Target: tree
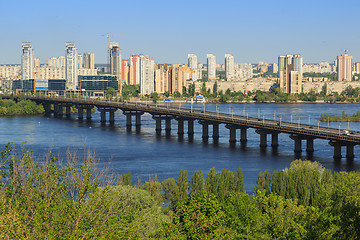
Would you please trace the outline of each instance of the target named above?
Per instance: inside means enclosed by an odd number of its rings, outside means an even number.
[[[150,97],[151,97],[153,102],[155,103],[159,100],[159,96],[157,92],[153,92],[155,93],[152,93]]]
[[[170,92],[166,91],[165,93],[164,91],[164,96],[167,97],[171,96],[170,95]]]
[[[218,185],[218,197],[219,201],[222,201],[224,199],[225,195],[228,191],[233,191],[234,183],[234,176],[232,172],[228,169],[226,168],[221,171],[220,177]]]
[[[194,194],[204,191],[204,183],[203,174],[200,170],[196,170],[193,175],[191,179],[190,186],[190,191],[191,195]]]
[[[201,88],[201,93],[204,97],[206,94],[206,85],[204,81],[203,84]]]
[[[110,87],[109,86],[105,92],[105,97],[110,100],[117,95],[116,90],[114,88]]]
[[[181,169],[177,180],[177,185],[179,189],[179,200],[183,200],[186,199],[189,193],[189,188],[188,175],[188,171],[186,170]]]
[[[218,90],[218,85],[216,81],[213,86],[213,95],[214,93],[216,97],[217,96]]]
[[[170,178],[165,180],[162,182],[163,191],[163,195],[166,202],[167,201],[168,204],[170,208],[175,208],[176,205],[179,200],[179,189],[176,183],[174,178]]]
[[[217,195],[217,190],[219,178],[219,173],[217,172],[216,171],[214,166],[213,169],[212,167],[207,175],[205,186],[205,190],[210,194],[214,194]]]

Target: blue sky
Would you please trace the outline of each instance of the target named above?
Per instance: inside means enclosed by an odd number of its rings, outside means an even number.
[[[271,0],[245,1],[241,0],[203,1],[136,0],[121,1],[111,0],[94,1],[58,0],[54,1],[44,0],[0,0],[0,64],[20,63],[22,41],[30,41],[35,51],[35,56],[42,60],[63,55],[65,51],[65,42],[74,41],[80,53],[95,52],[95,63],[106,63],[106,38],[99,35],[109,33],[127,35],[110,39],[120,42],[123,58],[127,58],[131,54],[143,53],[152,56],[157,63],[186,63],[188,53],[195,53],[200,61],[205,62],[207,52],[217,56],[217,63],[223,63],[225,52],[234,55],[236,62],[244,62],[255,63],[259,61],[276,62],[279,55],[290,53],[301,53],[305,63],[313,63],[324,61],[332,62],[343,49],[348,49],[354,61],[360,61],[360,20],[359,16],[360,4],[359,0],[295,1]]]

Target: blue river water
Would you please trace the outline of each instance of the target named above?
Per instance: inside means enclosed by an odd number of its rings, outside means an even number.
[[[35,155],[41,158],[50,150],[61,158],[66,158],[67,151],[83,156],[85,148],[95,153],[99,168],[109,169],[112,174],[117,175],[131,171],[133,182],[146,181],[156,175],[159,181],[169,178],[177,178],[180,169],[188,169],[190,177],[198,169],[202,171],[205,177],[210,168],[215,167],[219,172],[224,168],[234,171],[240,167],[244,174],[245,189],[251,194],[259,172],[266,170],[270,171],[285,169],[297,157],[294,153],[294,143],[287,134],[279,134],[279,146],[277,151],[273,151],[270,146],[271,137],[268,137],[268,147],[264,150],[259,149],[259,136],[253,128],[248,130],[248,141],[245,148],[239,144],[239,129],[237,133],[238,142],[234,148],[229,145],[229,130],[220,124],[220,138],[218,143],[213,143],[212,137],[212,128],[209,127],[209,139],[208,143],[203,143],[201,136],[202,130],[201,125],[195,122],[194,127],[195,132],[193,141],[189,141],[186,133],[187,129],[185,122],[185,132],[183,140],[177,137],[177,122],[173,119],[171,136],[166,136],[164,129],[161,136],[155,136],[155,122],[149,114],[143,114],[142,119],[142,124],[140,132],[135,132],[135,126],[129,133],[125,125],[125,117],[119,109],[115,114],[115,125],[100,125],[100,112],[93,113],[92,123],[77,121],[77,115],[73,115],[71,119],[57,119],[52,117],[48,118],[44,116],[22,117],[6,117],[0,118],[0,140],[1,148],[12,141],[18,150],[24,140],[26,148],[34,151]],[[241,104],[217,104],[209,103],[205,105],[206,111],[218,111],[226,113],[271,119],[286,121],[300,122],[306,124],[318,125],[318,120],[321,113],[341,115],[342,111],[348,114],[356,113],[359,109],[359,104],[296,103],[292,104],[257,104],[253,103]],[[325,167],[334,171],[345,171],[360,170],[360,146],[355,147],[355,159],[351,161],[344,158],[339,161],[333,161],[333,149],[326,140],[316,139],[314,143],[315,152],[310,159],[319,162]],[[360,130],[360,123],[353,122],[340,124],[340,129]],[[303,142],[302,159],[308,159],[305,149],[305,142]],[[204,104],[194,104],[193,109],[204,109]],[[330,127],[339,129],[339,123],[329,123]],[[320,126],[327,127],[327,122],[319,122]],[[179,107],[190,108],[190,104],[183,104]],[[343,148],[343,156],[345,156],[345,148]]]

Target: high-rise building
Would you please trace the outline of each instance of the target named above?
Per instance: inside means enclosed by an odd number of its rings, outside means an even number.
[[[121,50],[118,42],[111,42],[110,45],[110,74],[117,76],[117,79],[120,80],[121,76]],[[118,82],[121,83],[121,81]]]
[[[302,91],[302,57],[298,54],[294,54],[296,55],[292,55],[280,56],[278,58],[278,69],[279,81],[279,85],[282,90],[287,93],[301,93]]]
[[[133,85],[137,84],[138,86],[140,83],[139,77],[140,75],[140,55],[130,55],[130,64],[129,62],[130,69],[129,80],[129,84]]]
[[[34,58],[34,68],[40,67],[40,58]]]
[[[350,56],[345,53],[340,56],[337,56],[337,80],[340,81],[351,81],[352,79],[352,56]]]
[[[188,65],[191,69],[196,70],[197,68],[197,56],[194,54],[188,54]]]
[[[48,66],[51,67],[65,67],[66,63],[65,65],[65,57],[63,56],[61,56],[58,58],[53,57],[48,60]]]
[[[95,69],[94,53],[84,53],[83,56],[83,67],[89,69]]]
[[[21,70],[22,80],[26,80],[33,79],[34,77],[34,55],[33,50],[30,42],[23,42],[22,45],[22,53],[21,66]]]
[[[76,90],[78,85],[78,52],[77,50],[74,42],[67,42],[66,45],[65,60],[66,58],[66,89],[71,90]]]
[[[230,81],[234,80],[235,69],[234,68],[234,57],[230,54],[225,54],[225,75],[226,81]]]
[[[121,80],[127,84],[131,84],[129,82],[129,73],[130,69],[129,64],[129,60],[127,59],[122,59],[121,62],[122,63],[121,70]]]
[[[207,54],[207,79],[208,81],[215,80],[216,78],[216,57],[212,54]]]
[[[81,69],[83,66],[83,56],[80,54],[78,54],[78,69]]]
[[[358,75],[360,72],[360,62],[356,62],[355,65],[355,71]]]
[[[140,58],[140,93],[143,94],[150,94],[154,92],[154,60],[152,60],[147,56],[141,55]]]

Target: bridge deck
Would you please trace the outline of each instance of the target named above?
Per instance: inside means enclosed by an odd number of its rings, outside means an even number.
[[[40,97],[30,96],[27,98],[38,102],[61,103],[66,103],[86,105],[92,105],[98,107],[108,107],[131,111],[140,111],[149,113],[155,115],[171,115],[171,116],[197,120],[201,120],[223,124],[232,124],[238,127],[246,127],[267,130],[276,133],[283,133],[300,135],[304,137],[326,139],[336,141],[342,141],[346,143],[360,144],[360,132],[352,132],[348,135],[344,135],[341,130],[338,129],[321,127],[313,125],[309,125],[286,122],[282,122],[266,119],[247,117],[222,113],[211,112],[207,111],[193,110],[186,108],[181,108],[156,104],[128,102],[121,102],[98,100],[72,98],[50,97]]]

